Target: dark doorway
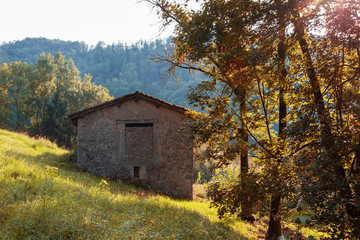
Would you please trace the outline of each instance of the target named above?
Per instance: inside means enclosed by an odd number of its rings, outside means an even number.
[[[134,169],[134,179],[139,179],[140,177],[140,168],[137,166],[135,166]]]
[[[125,153],[127,162],[134,166],[134,178],[140,178],[140,166],[144,167],[145,170],[147,166],[149,167],[153,165],[154,149],[153,124],[145,123],[144,124],[138,123],[127,123],[125,126],[125,135],[126,133],[125,142]]]

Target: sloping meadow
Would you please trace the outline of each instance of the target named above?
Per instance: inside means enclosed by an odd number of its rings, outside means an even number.
[[[46,139],[34,139],[22,134],[0,130],[0,236],[4,239],[259,239],[258,234],[264,231],[264,226],[244,223],[233,219],[224,221],[217,218],[215,209],[209,208],[209,202],[183,201],[173,199],[117,182],[104,179],[85,173],[76,171],[76,165],[70,161],[71,153],[58,147]]]

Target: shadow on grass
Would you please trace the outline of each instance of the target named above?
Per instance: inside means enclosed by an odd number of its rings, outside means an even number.
[[[17,153],[19,159],[23,159],[37,168],[44,168],[46,175],[38,178],[37,185],[31,186],[29,182],[21,181],[13,181],[14,186],[6,192],[27,191],[8,202],[8,207],[4,206],[3,211],[8,211],[5,217],[1,218],[0,211],[0,225],[3,229],[1,234],[15,239],[30,238],[101,239],[251,239],[235,231],[225,222],[212,220],[208,217],[196,211],[196,207],[191,208],[184,206],[182,201],[152,194],[143,190],[137,190],[133,187],[115,181],[107,180],[108,184],[100,185],[102,178],[85,173],[77,171],[75,163],[69,161],[69,154],[59,155],[51,153],[45,153],[36,156],[32,156],[22,153]],[[46,172],[46,166],[57,169],[54,173]],[[26,196],[31,193],[32,197]],[[21,204],[21,207],[15,207]]]

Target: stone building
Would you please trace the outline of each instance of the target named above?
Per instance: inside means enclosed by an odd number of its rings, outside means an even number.
[[[172,196],[185,199],[192,199],[193,157],[192,140],[178,131],[182,122],[186,119],[185,108],[166,102],[143,93],[137,92],[73,113],[69,117],[78,130],[78,154],[77,165],[80,170],[89,172],[97,175],[114,179],[119,179],[125,182],[133,182],[138,181],[153,190]]]

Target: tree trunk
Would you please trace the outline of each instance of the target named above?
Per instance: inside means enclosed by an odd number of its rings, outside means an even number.
[[[248,160],[248,140],[249,142],[248,134],[244,125],[242,123],[240,131],[240,137],[246,147],[242,148],[241,151],[240,156],[241,170],[241,174],[247,174],[248,172],[249,167]],[[240,97],[240,116],[242,117],[246,114],[247,110],[246,101],[246,90],[242,90],[244,89],[237,91]]]
[[[271,200],[270,217],[268,229],[265,240],[271,240],[276,239],[280,236],[282,235],[281,220],[280,214],[279,214],[281,202],[281,198],[280,194],[277,194],[273,195]]]
[[[322,137],[321,144],[326,149],[333,149],[334,145],[334,140],[333,135],[331,131],[331,121],[330,116],[328,112],[325,107],[325,103],[322,95],[319,82],[316,76],[315,69],[313,65],[312,58],[308,42],[305,38],[305,32],[304,27],[298,12],[295,12],[294,20],[293,21],[295,26],[295,30],[302,53],[304,57],[306,68],[306,73],[309,79],[316,107],[316,110],[318,114],[320,125],[320,129]]]
[[[277,193],[272,194],[271,198],[270,215],[269,224],[266,236],[266,240],[276,239],[282,235],[281,218],[280,214],[281,202],[281,194]],[[281,148],[280,150],[282,153],[285,146],[284,144],[285,136],[285,129],[287,125],[286,122],[287,109],[286,108],[287,106],[284,99],[284,95],[285,91],[281,86],[279,96],[279,136],[281,143]],[[278,163],[282,161],[283,156],[279,156]],[[281,73],[282,77],[285,76]],[[284,72],[286,76],[286,71],[284,71]],[[284,67],[285,70],[285,64]]]
[[[241,206],[241,219],[247,221],[253,222],[255,219],[253,215],[253,211],[252,202],[249,196],[242,196],[241,199],[242,199]],[[240,159],[241,169],[241,181],[246,178],[249,169],[248,156],[248,148],[243,148],[241,151]],[[248,144],[248,134],[245,129],[244,127],[241,127],[242,134],[241,135],[242,139],[247,147]]]
[[[248,173],[249,169],[248,156],[248,146],[249,136],[245,126],[242,125],[239,131],[239,137],[243,142],[245,147],[242,148],[240,152],[240,174],[241,180],[245,178]],[[247,196],[242,196],[241,199],[241,211],[240,216],[242,220],[249,221],[253,222],[255,219],[253,215],[253,210],[252,203],[251,199]],[[246,90],[237,88],[235,91],[240,103],[240,116],[242,117],[246,114],[247,110],[246,101]]]
[[[285,9],[280,0],[276,0],[275,3],[277,7],[278,21],[279,30],[278,31],[279,40],[278,47],[278,71],[279,99],[279,130],[278,135],[280,142],[280,150],[279,148],[280,155],[278,156],[277,163],[280,164],[282,160],[285,146],[285,132],[287,124],[286,122],[287,110],[287,106],[285,100],[285,90],[284,86],[286,79],[286,74],[287,76],[285,61],[286,56],[285,33],[286,24],[285,19]],[[280,215],[281,199],[281,194],[277,193],[273,193],[271,197],[270,215],[269,224],[266,236],[266,239],[276,239],[282,235],[281,219]]]
[[[242,201],[241,202],[241,213],[240,215],[242,220],[253,222],[255,219],[253,215],[253,211],[252,202],[249,196],[241,196]],[[241,181],[246,178],[249,169],[248,156],[248,149],[244,147],[241,151],[240,159],[241,169]],[[246,145],[248,145],[248,134],[243,126],[242,128],[241,126],[242,135],[241,137],[245,144]]]

